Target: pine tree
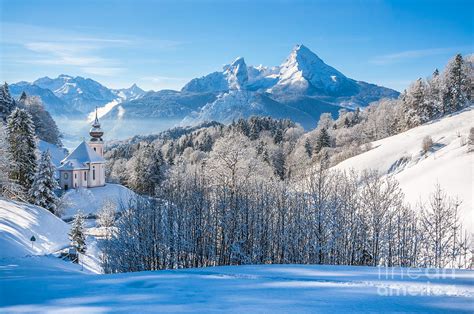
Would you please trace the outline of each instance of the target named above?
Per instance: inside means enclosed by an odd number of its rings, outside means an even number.
[[[473,152],[474,150],[474,127],[472,127],[471,129],[470,127],[470,132],[469,132],[467,145],[468,147],[468,152]]]
[[[9,148],[9,152],[12,160],[10,171],[10,178],[21,186],[22,186],[25,193],[29,190],[34,179],[36,164],[36,153],[35,155],[36,145],[34,131],[34,125],[30,115],[23,109],[16,108],[8,118],[7,125],[7,137]]]
[[[8,116],[11,114],[15,107],[15,103],[13,99],[10,94],[8,84],[5,82],[3,86],[0,87],[0,118],[2,121],[6,121]]]
[[[469,78],[466,72],[465,66],[463,58],[461,54],[457,54],[447,65],[444,74],[444,81],[445,85],[444,92],[445,93],[444,97],[446,102],[446,106],[450,112],[454,112],[459,110],[465,106],[470,96],[469,94],[471,86]]]
[[[54,166],[51,161],[49,151],[47,151],[42,153],[41,157],[38,164],[37,169],[34,180],[31,187],[29,192],[30,198],[33,204],[40,206],[47,209],[54,214],[58,214],[56,213],[58,198],[53,191],[59,187],[57,182],[54,176]]]
[[[313,149],[311,144],[308,138],[306,138],[304,145],[305,151],[307,154],[310,159],[312,156],[312,151]]]
[[[81,211],[78,211],[76,215],[74,217],[69,235],[69,238],[71,242],[71,244],[77,251],[81,253],[85,253],[86,251],[86,240],[84,224],[85,217]]]
[[[322,148],[331,146],[331,140],[326,128],[322,128],[319,133],[317,138],[315,150],[316,150],[316,154],[320,152]]]
[[[441,89],[442,85],[442,79],[439,73],[438,69],[435,69],[431,78],[428,82],[427,95],[427,101],[430,107],[430,119],[439,114],[444,114],[443,102]]]

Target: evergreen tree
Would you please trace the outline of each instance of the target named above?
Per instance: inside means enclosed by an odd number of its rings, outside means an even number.
[[[86,240],[84,224],[85,218],[82,212],[78,211],[76,215],[74,217],[69,235],[69,238],[71,242],[71,244],[77,251],[81,253],[85,253],[86,251]]]
[[[29,113],[22,109],[16,108],[8,118],[7,125],[7,137],[11,159],[10,178],[21,186],[22,186],[25,193],[29,190],[34,179],[36,164],[36,153],[35,155],[36,145],[34,131],[34,125]]]
[[[312,151],[313,149],[311,144],[308,138],[306,138],[304,146],[305,150],[305,151],[307,154],[310,159],[312,156]]]
[[[420,78],[411,85],[406,93],[402,98],[402,102],[404,109],[404,125],[405,129],[409,129],[417,126],[429,120],[429,116],[426,104],[425,97],[425,92],[426,88],[423,80]]]
[[[441,89],[442,85],[442,79],[439,73],[438,69],[435,69],[431,78],[428,82],[427,97],[427,102],[429,103],[430,109],[429,113],[430,119],[439,114],[444,114],[442,95]]]
[[[319,133],[317,138],[315,150],[316,150],[316,154],[320,152],[322,148],[331,146],[331,140],[326,128],[322,128]]]
[[[5,82],[3,86],[0,87],[0,118],[2,121],[6,121],[7,117],[11,114],[15,107],[15,103],[13,99],[10,94],[8,84]]]
[[[444,73],[445,93],[444,97],[446,102],[446,106],[450,112],[454,112],[459,110],[465,106],[467,102],[470,98],[470,90],[471,86],[469,77],[468,77],[463,58],[461,54],[457,54],[454,59],[449,62],[446,68]]]
[[[470,132],[469,132],[467,145],[468,147],[468,152],[473,152],[474,150],[474,127],[472,127],[471,129],[470,127]]]
[[[41,157],[38,164],[37,169],[34,180],[31,187],[29,192],[30,198],[33,204],[40,206],[47,209],[54,214],[57,214],[56,210],[58,201],[58,198],[53,191],[59,187],[57,182],[54,176],[54,166],[51,161],[49,151],[47,151],[42,153]]]

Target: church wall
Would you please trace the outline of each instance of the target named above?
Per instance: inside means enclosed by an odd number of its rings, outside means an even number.
[[[74,188],[72,180],[72,171],[60,171],[60,185],[61,189],[66,190],[66,188],[69,189]]]

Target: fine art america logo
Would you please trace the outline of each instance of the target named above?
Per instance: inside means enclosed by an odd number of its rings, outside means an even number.
[[[436,269],[414,268],[406,268],[386,267],[380,266],[378,269],[378,278],[380,282],[376,284],[378,295],[385,296],[415,296],[448,295],[456,295],[456,286],[443,284],[443,280],[454,280],[456,276],[456,269]]]

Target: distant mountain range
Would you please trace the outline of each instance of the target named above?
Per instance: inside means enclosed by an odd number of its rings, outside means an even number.
[[[244,118],[254,115],[267,115],[276,118],[289,118],[307,128],[314,127],[323,111],[336,115],[341,108],[365,107],[371,102],[384,98],[394,98],[400,95],[397,91],[349,78],[334,68],[325,63],[318,56],[303,45],[297,45],[282,64],[274,67],[248,66],[243,58],[239,58],[219,71],[191,80],[180,91],[166,90],[145,92],[134,84],[131,88],[116,90],[110,89],[91,79],[61,75],[54,79],[43,77],[31,83],[22,82],[11,85],[12,95],[17,96],[24,90],[27,94],[40,96],[48,109],[53,115],[84,115],[91,112],[97,106],[102,106],[115,100],[114,106],[109,106],[104,116],[107,120],[148,119],[165,119],[182,120],[181,124],[193,124],[213,120],[226,123],[239,118]]]
[[[10,85],[10,91],[14,97],[19,97],[24,90],[26,94],[40,96],[46,108],[52,115],[78,116],[85,116],[97,107],[105,106],[103,105],[117,99],[123,100],[132,100],[142,96],[146,93],[134,83],[130,88],[122,89],[110,89],[91,79],[78,76],[74,77],[66,75],[61,75],[54,79],[47,77],[40,78],[31,83],[27,82],[21,82]]]

